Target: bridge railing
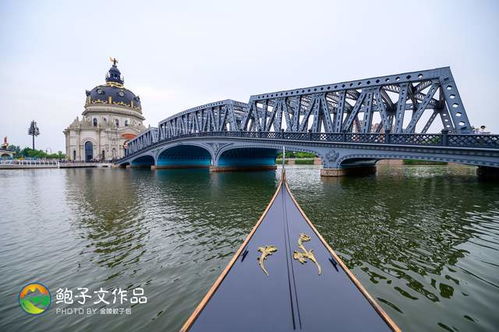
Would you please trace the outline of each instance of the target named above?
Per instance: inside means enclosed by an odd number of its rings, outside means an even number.
[[[495,148],[499,148],[499,135],[448,135],[447,142],[447,146],[466,147],[480,147],[489,148],[487,147]]]
[[[287,132],[283,131],[277,132],[267,132],[259,131],[255,132],[237,131],[225,131],[219,132],[214,131],[210,132],[202,132],[179,135],[174,137],[170,137],[148,145],[139,150],[129,154],[121,160],[128,159],[137,155],[148,149],[160,146],[167,142],[185,138],[206,137],[223,137],[246,138],[268,140],[301,141],[306,141],[312,144],[317,143],[343,143],[366,144],[387,144],[396,145],[429,146],[458,147],[465,148],[478,148],[499,149],[499,135],[453,134],[441,133],[443,134],[402,134],[380,133],[375,134],[369,133],[321,133]]]

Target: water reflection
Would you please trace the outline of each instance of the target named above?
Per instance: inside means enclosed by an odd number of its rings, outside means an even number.
[[[498,189],[494,184],[478,182],[474,176],[465,176],[471,169],[466,167],[456,174],[449,175],[447,168],[404,167],[395,172],[383,169],[375,176],[364,178],[347,178],[322,181],[321,186],[309,189],[305,194],[299,192],[298,197],[305,210],[318,225],[319,229],[345,259],[348,266],[358,273],[370,289],[377,285],[379,299],[396,311],[413,322],[413,313],[421,310],[422,302],[470,301],[462,283],[469,271],[461,265],[463,258],[471,257],[469,243],[474,242],[483,250],[485,242],[477,228],[492,224],[483,217],[489,215],[495,216],[492,225],[497,223]],[[489,290],[497,293],[497,277],[494,282],[487,276]],[[426,313],[420,322],[430,330],[434,325],[427,322],[430,314]],[[499,239],[496,225],[492,236],[495,244]],[[487,296],[489,303],[497,303],[498,299],[492,296]],[[452,306],[446,305],[439,313],[451,311]],[[305,177],[295,175],[291,180],[296,182]],[[474,302],[483,304],[483,298],[474,297]],[[395,296],[387,290],[392,288],[400,297]],[[467,321],[474,320],[467,314]],[[462,325],[468,328],[476,326]]]
[[[69,203],[78,217],[78,221],[74,227],[78,228],[82,236],[88,240],[82,254],[92,252],[98,255],[89,255],[89,261],[104,267],[126,266],[137,262],[145,252],[144,243],[147,239],[149,231],[143,223],[144,219],[138,194],[144,179],[137,175],[132,183],[130,175],[121,169],[113,172],[89,169],[79,170],[71,169],[66,172],[66,193]],[[115,277],[118,273],[114,272],[109,278]]]
[[[211,285],[265,208],[275,189],[280,171],[239,173],[210,173],[206,170],[79,169],[0,173],[0,206],[8,206],[0,223],[0,330],[50,329],[56,324],[63,329],[102,330],[157,329],[176,332]],[[379,167],[377,177],[321,179],[316,166],[288,166],[287,171],[288,182],[298,201],[326,239],[341,256],[365,286],[404,330],[476,330],[493,330],[499,323],[495,310],[499,301],[499,190],[497,184],[477,181],[472,168],[415,166]],[[39,319],[23,317],[16,303],[17,293],[22,284],[34,279],[46,282],[48,287],[128,288],[142,285],[150,297],[147,306],[135,306],[131,317],[60,317],[51,312]]]
[[[238,243],[246,236],[248,229],[253,226],[255,216],[261,212],[274,191],[276,180],[275,172],[236,173],[210,173],[206,170],[159,170],[154,173],[154,192],[150,206],[155,209],[168,200],[168,211],[163,207],[163,223],[174,226],[168,229],[168,235],[174,238],[172,250],[176,251],[185,250],[189,252],[190,258],[193,262],[224,258],[230,256],[237,248]],[[242,203],[250,196],[254,197],[254,205]],[[192,247],[205,247],[209,250],[193,251]]]

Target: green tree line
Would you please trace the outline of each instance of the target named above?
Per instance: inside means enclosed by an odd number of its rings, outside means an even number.
[[[312,153],[302,152],[286,152],[286,158],[315,158],[316,156],[316,155]],[[278,159],[282,159],[282,153],[279,153],[277,156]]]
[[[48,153],[42,150],[33,149],[28,147],[23,148],[22,150],[20,146],[13,145],[9,145],[7,148],[8,151],[14,152],[14,158],[17,159],[31,158],[42,159],[66,159],[66,155],[60,151],[56,153]]]

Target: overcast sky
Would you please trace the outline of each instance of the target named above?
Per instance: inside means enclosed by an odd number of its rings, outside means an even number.
[[[64,128],[83,111],[86,90],[104,82],[105,75],[110,66],[109,56],[116,57],[127,87],[141,97],[146,124],[156,126],[159,121],[172,114],[197,105],[228,98],[247,102],[252,94],[302,87],[445,66],[451,67],[472,126],[486,124],[490,131],[499,132],[499,121],[497,101],[499,89],[499,1],[487,1],[239,1],[10,1],[0,0],[0,137],[8,136],[10,144],[29,146],[31,141],[27,131],[31,120],[37,120],[41,133],[36,144],[41,149],[64,150]]]

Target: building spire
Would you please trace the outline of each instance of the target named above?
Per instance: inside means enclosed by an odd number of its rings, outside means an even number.
[[[115,58],[111,57],[109,58],[113,65],[112,66],[109,70],[106,76],[106,81],[107,85],[112,86],[119,87],[123,87],[124,81],[123,77],[122,77],[121,73],[117,67],[118,60]]]

